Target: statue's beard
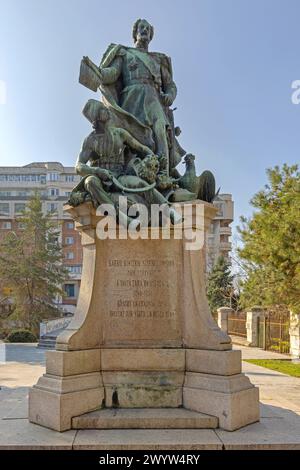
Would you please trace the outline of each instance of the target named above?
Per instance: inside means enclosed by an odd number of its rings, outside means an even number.
[[[139,36],[138,35],[137,40],[135,45],[138,47],[142,47],[146,49],[148,48],[150,41],[148,37],[146,36]]]

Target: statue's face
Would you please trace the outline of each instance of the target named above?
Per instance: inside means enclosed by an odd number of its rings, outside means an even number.
[[[149,43],[151,40],[151,27],[149,23],[145,20],[143,20],[139,22],[137,29],[137,33],[136,35],[137,41],[145,41]]]

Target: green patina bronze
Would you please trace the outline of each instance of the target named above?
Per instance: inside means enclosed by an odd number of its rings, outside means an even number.
[[[177,140],[181,129],[174,125],[173,111],[170,107],[176,98],[177,90],[173,77],[171,59],[163,53],[149,52],[149,44],[153,37],[154,29],[145,19],[138,19],[133,26],[134,47],[129,47],[118,44],[111,44],[104,54],[99,67],[87,57],[82,59],[79,79],[80,83],[94,91],[101,90],[103,101],[89,100],[83,110],[83,114],[90,122],[94,129],[84,141],[76,163],[76,171],[83,177],[71,194],[69,203],[77,206],[89,198],[97,206],[103,203],[116,204],[117,195],[126,194],[131,202],[156,203],[160,204],[172,201],[186,201],[199,197],[211,201],[215,194],[215,186],[213,174],[205,171],[200,177],[196,176],[194,162],[189,166],[189,153],[186,157],[187,169],[182,177],[176,167],[186,153]],[[124,213],[124,220],[128,223],[129,218]]]

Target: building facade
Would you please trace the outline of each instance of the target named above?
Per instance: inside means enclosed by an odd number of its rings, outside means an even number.
[[[66,202],[72,189],[80,179],[73,167],[64,167],[60,162],[36,162],[20,167],[0,167],[0,238],[10,230],[18,231],[23,229],[17,219],[21,212],[32,195],[37,190],[40,194],[44,213],[54,211],[60,227],[60,242],[63,248],[64,264],[70,273],[69,278],[64,285],[65,297],[61,300],[62,308],[66,311],[72,313],[75,308],[80,286],[82,266],[82,251],[79,232],[75,231],[74,223],[68,214],[64,213],[63,206]],[[228,257],[231,250],[231,230],[230,225],[233,220],[233,202],[230,194],[220,194],[213,204],[218,208],[218,212],[211,226],[210,232],[207,236],[207,271],[209,272],[220,255]],[[5,299],[9,297],[6,292],[0,292],[0,302],[5,303]]]
[[[37,190],[41,196],[43,213],[54,211],[59,224],[60,235],[59,240],[63,248],[64,264],[70,273],[69,278],[64,285],[65,297],[60,302],[63,310],[72,313],[76,305],[80,284],[82,265],[82,253],[79,233],[74,229],[74,223],[68,214],[63,212],[63,205],[67,200],[72,189],[80,179],[73,167],[64,167],[60,162],[36,162],[20,167],[0,167],[0,238],[9,231],[18,231],[23,229],[17,219],[33,193]],[[0,292],[0,298],[4,299],[6,292]]]
[[[222,256],[229,260],[230,253],[232,249],[232,244],[231,240],[232,230],[230,226],[234,219],[234,205],[231,194],[219,194],[215,200],[214,204],[218,211],[211,225],[209,233],[207,235],[207,248],[206,252],[207,272],[210,272],[219,257]]]

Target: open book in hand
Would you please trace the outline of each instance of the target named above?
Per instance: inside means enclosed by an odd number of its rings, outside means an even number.
[[[98,68],[89,58],[85,56],[82,60],[81,62],[79,78],[79,83],[80,83],[88,88],[93,91],[96,92],[101,82],[100,72]]]

